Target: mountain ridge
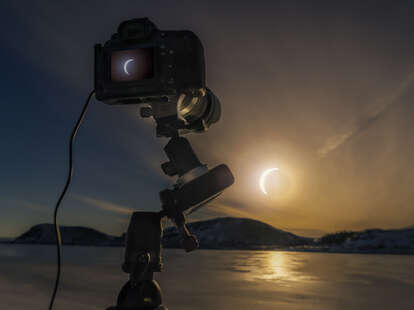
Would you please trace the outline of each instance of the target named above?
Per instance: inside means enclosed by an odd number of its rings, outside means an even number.
[[[196,235],[199,241],[201,249],[217,249],[264,250],[279,249],[299,251],[331,252],[348,253],[373,253],[396,254],[414,254],[414,228],[396,229],[389,230],[381,229],[369,229],[361,231],[345,231],[327,234],[319,238],[309,238],[300,236],[274,227],[261,221],[245,218],[222,217],[208,220],[191,222],[187,224],[190,233]],[[61,226],[62,241],[64,245],[121,246],[125,245],[125,233],[119,236],[109,235],[92,228],[77,226]],[[3,243],[28,244],[55,244],[56,240],[53,224],[39,224],[34,226],[13,241]],[[181,248],[181,236],[175,226],[164,228],[162,243],[164,248]]]
[[[253,219],[241,218],[224,217],[201,221],[191,222],[187,224],[188,230],[199,238],[200,248],[211,249],[254,249],[264,247],[282,247],[304,245],[312,242],[312,238],[301,237],[289,232],[278,229],[270,225]],[[63,245],[84,245],[107,246],[123,246],[125,241],[125,234],[118,236],[109,235],[92,228],[77,226],[60,226]],[[44,223],[33,226],[27,231],[15,239],[12,243],[21,244],[55,244],[56,240],[54,228],[53,224]],[[162,243],[164,248],[177,248],[181,247],[181,236],[175,226],[173,226],[164,229]]]
[[[92,228],[81,226],[60,226],[61,237],[63,245],[91,245],[114,246],[121,245],[122,237],[112,236]],[[14,239],[13,243],[35,244],[56,244],[56,238],[54,224],[42,223],[33,226],[27,231],[15,239]]]
[[[196,235],[202,248],[221,249],[254,249],[266,247],[287,247],[303,245],[308,245],[312,243],[312,238],[308,238],[296,235],[274,227],[270,225],[257,220],[245,218],[222,217],[203,221],[191,222],[186,225],[191,233]],[[180,247],[181,237],[175,227],[169,227],[164,230],[164,238],[163,243],[165,247]]]

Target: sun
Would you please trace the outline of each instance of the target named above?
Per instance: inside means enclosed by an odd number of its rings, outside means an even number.
[[[266,170],[262,173],[262,174],[260,178],[260,182],[259,183],[261,191],[266,195],[268,195],[268,193],[266,189],[266,180],[267,176],[274,172],[279,171],[279,169],[277,168],[270,168]]]
[[[289,190],[290,184],[289,179],[279,168],[273,167],[265,170],[261,175],[259,183],[260,189],[266,196],[279,197],[284,196]]]

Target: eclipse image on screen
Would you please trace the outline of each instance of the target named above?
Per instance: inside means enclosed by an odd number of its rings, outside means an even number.
[[[153,57],[153,48],[139,48],[135,49],[116,51],[111,54],[111,80],[115,82],[123,82],[134,81],[153,78],[154,74]]]

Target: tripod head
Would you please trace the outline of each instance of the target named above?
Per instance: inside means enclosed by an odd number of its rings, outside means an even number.
[[[183,247],[188,252],[197,248],[198,244],[194,236],[190,235],[185,225],[185,221],[184,211],[191,211],[199,208],[215,198],[219,195],[228,187],[234,183],[234,178],[227,165],[220,165],[210,170],[200,162],[187,139],[180,137],[175,137],[170,140],[164,149],[170,161],[162,164],[162,168],[165,173],[170,176],[179,175],[173,189],[166,189],[160,192],[160,196],[162,207],[161,216],[166,216],[174,221],[182,235],[183,239]]]

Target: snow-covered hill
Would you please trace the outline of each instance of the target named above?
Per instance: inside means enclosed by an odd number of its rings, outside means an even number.
[[[62,241],[63,244],[78,245],[87,245],[110,246],[120,246],[122,243],[121,237],[111,236],[91,228],[76,226],[60,226]],[[54,244],[56,241],[54,226],[51,224],[40,224],[32,227],[26,232],[14,240],[14,243],[45,244]]]
[[[200,243],[200,248],[219,249],[250,249],[267,247],[284,247],[308,244],[313,239],[300,237],[288,232],[283,231],[261,222],[249,219],[231,218],[227,217],[204,221],[189,223],[188,227],[191,233],[196,235]],[[124,235],[119,237],[108,235],[93,229],[84,227],[79,227],[61,226],[62,244],[83,245],[116,246],[124,246]],[[40,224],[33,227],[14,241],[16,243],[54,244],[56,239],[53,224]],[[163,242],[163,246],[169,248],[181,247],[181,237],[174,226],[164,230]]]
[[[319,251],[353,253],[381,253],[414,254],[414,229],[385,230],[373,229],[357,232],[342,232],[326,235],[319,239],[315,239],[298,236],[289,232],[277,229],[265,223],[250,219],[225,217],[204,221],[192,222],[187,225],[191,233],[197,236],[201,248],[208,249],[273,249],[280,248],[294,250]],[[113,246],[123,246],[125,242],[125,234],[118,236],[112,236],[87,227],[79,227],[61,226],[61,232],[63,244],[78,245]],[[14,240],[14,243],[49,244],[55,244],[55,233],[53,224],[38,224]],[[181,248],[181,237],[175,227],[170,227],[164,230],[163,246],[167,248]]]
[[[319,248],[319,250],[333,252],[369,253],[414,254],[414,229],[402,229],[392,230],[370,229],[365,231],[355,232],[342,232],[326,235],[319,239],[315,240],[316,249]]]
[[[226,217],[203,221],[194,222],[187,225],[190,232],[197,236],[201,248],[218,249],[253,249],[275,247],[286,247],[310,244],[313,239],[301,237],[285,231],[277,229],[269,225],[259,221],[243,218],[236,218]],[[163,243],[165,247],[181,247],[181,237],[175,227],[169,227],[164,232]]]

